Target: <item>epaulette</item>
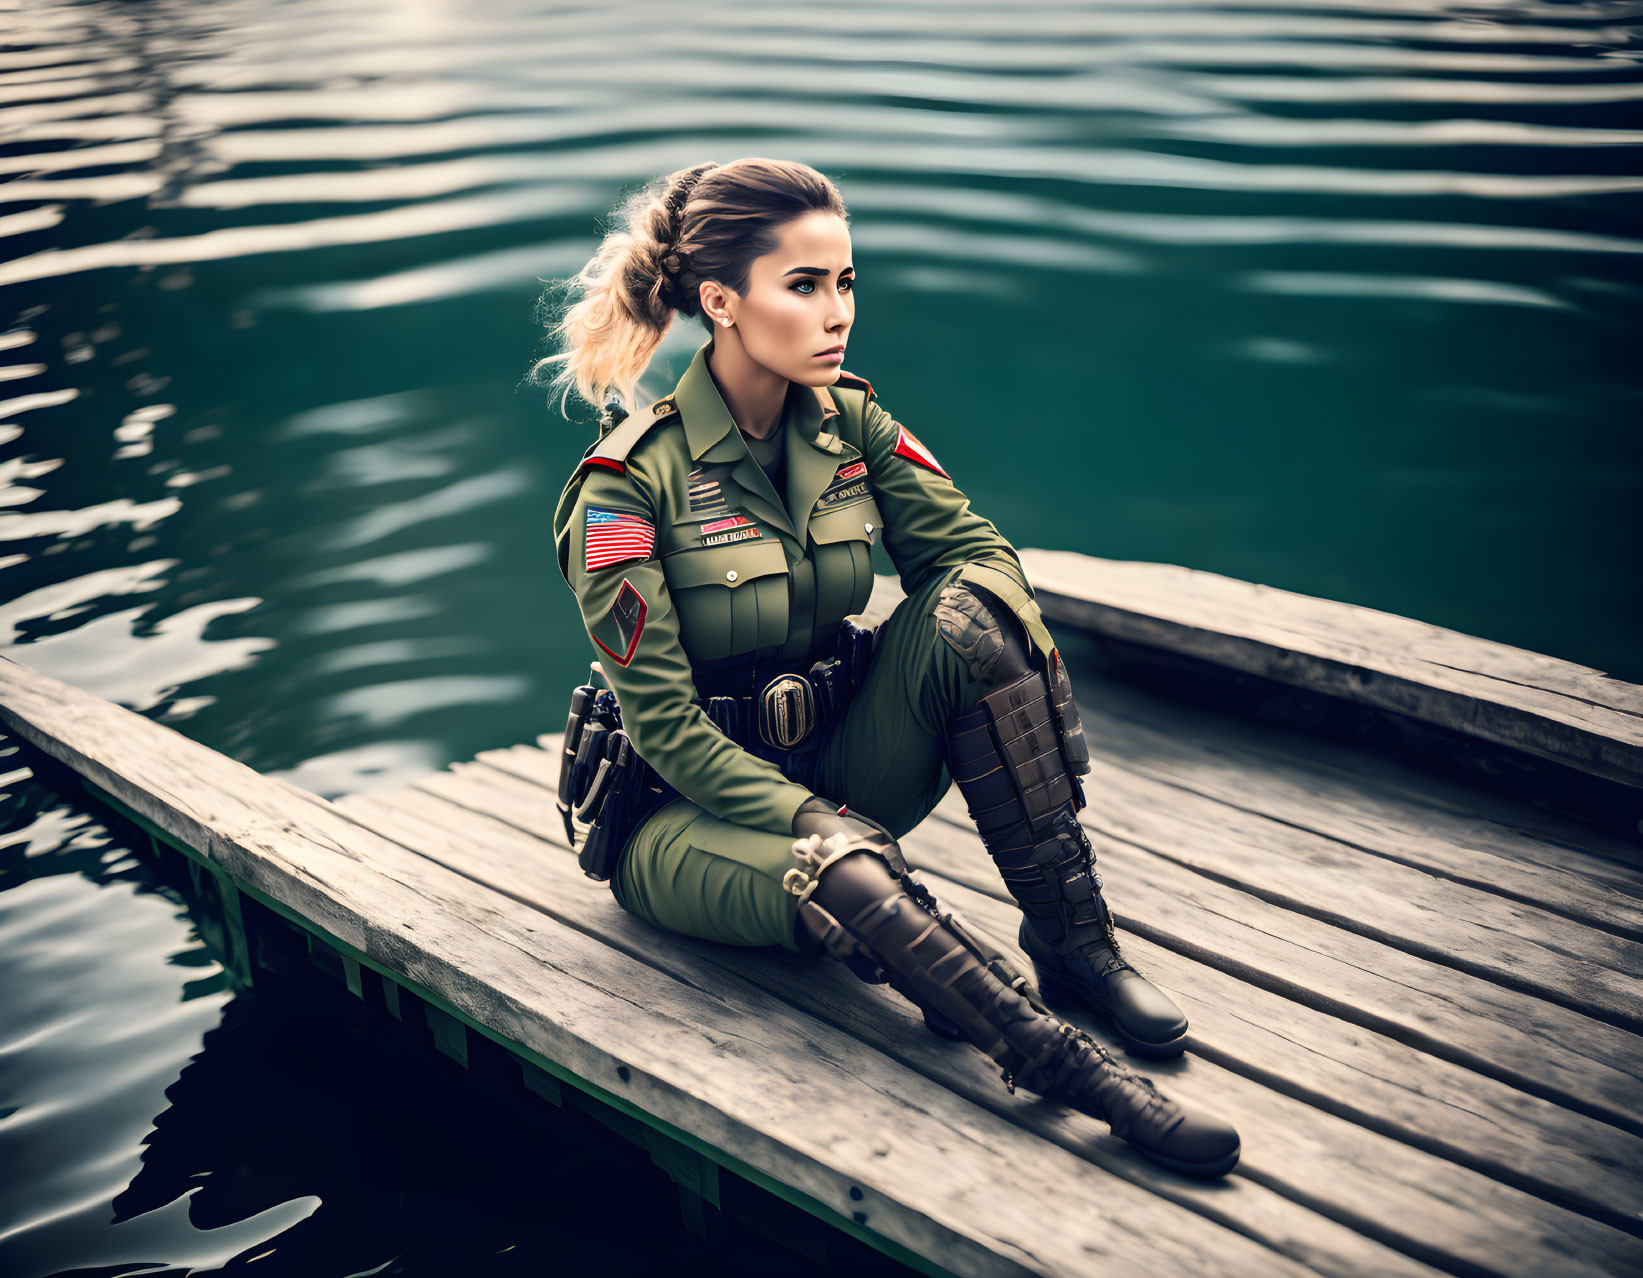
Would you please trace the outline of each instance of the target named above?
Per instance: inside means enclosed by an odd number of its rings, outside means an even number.
[[[648,410],[630,415],[607,432],[584,453],[578,470],[595,465],[610,469],[619,474],[626,473],[626,458],[630,451],[651,428],[679,412],[672,395],[653,403]]]
[[[873,397],[874,391],[870,382],[866,379],[841,369],[836,385],[848,389],[865,391],[869,399]]]

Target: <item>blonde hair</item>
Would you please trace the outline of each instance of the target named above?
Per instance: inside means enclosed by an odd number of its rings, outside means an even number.
[[[549,364],[563,365],[548,383],[550,395],[559,393],[561,414],[570,391],[597,408],[614,392],[631,408],[639,381],[678,312],[699,317],[706,331],[712,332],[712,320],[700,310],[699,284],[711,279],[740,294],[746,293],[752,260],[774,250],[782,227],[793,219],[818,209],[849,218],[840,193],[828,178],[804,163],[753,157],[722,165],[698,164],[654,180],[621,201],[614,212],[615,223],[585,267],[558,287],[567,294],[581,294],[549,328],[549,337],[562,349],[534,365],[532,377]]]

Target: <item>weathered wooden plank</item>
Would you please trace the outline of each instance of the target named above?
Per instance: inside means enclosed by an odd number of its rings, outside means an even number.
[[[1094,830],[1090,835],[1119,927],[1264,988],[1493,1077],[1574,1110],[1643,1135],[1643,1061],[1635,1034],[1527,994],[1290,911],[1198,874],[1135,844],[1116,841]],[[919,863],[1002,900],[1007,894],[990,859],[966,839],[943,838],[927,825],[908,836]],[[950,791],[932,815],[967,834],[974,829],[960,798]]]
[[[1574,662],[1364,606],[1302,594],[1172,564],[1104,559],[1073,552],[1031,549],[1023,557],[1033,583],[1060,595],[1075,587],[1080,597],[1117,607],[1162,605],[1157,615],[1176,618],[1184,624],[1229,623],[1228,633],[1259,631],[1312,650],[1336,645],[1349,653],[1415,653],[1423,661],[1588,703],[1594,708],[1643,717],[1643,688]]]
[[[0,718],[21,737],[55,757],[251,888],[310,920],[367,960],[432,992],[466,1017],[706,1147],[791,1187],[826,1208],[961,1273],[1099,1272],[1116,1263],[1178,1272],[1265,1273],[1293,1270],[1272,1251],[1117,1177],[1088,1177],[1084,1160],[1041,1141],[1022,1141],[1017,1127],[747,984],[728,997],[679,980],[372,832],[316,796],[250,770],[164,727],[7,660],[0,660]]]
[[[480,762],[456,762],[444,771],[418,778],[414,786],[435,795],[465,794],[469,807],[478,795],[483,795],[490,811],[500,819],[520,830],[542,840],[564,841],[563,821],[555,805],[553,791]]]
[[[1194,872],[1137,845],[1121,842],[1091,833],[1115,914],[1123,927],[1191,959],[1288,998],[1634,1133],[1643,1133],[1643,1055],[1636,1035],[1568,1009],[1287,910]],[[956,838],[927,822],[903,841],[909,855],[923,866],[1002,900],[1008,897],[955,789],[949,791],[932,815],[958,832]],[[521,781],[551,789],[557,780],[557,734],[542,734],[543,752],[521,747],[482,754],[483,764],[516,772]],[[486,778],[475,779],[494,786],[498,816],[545,838],[563,837],[557,819],[542,819],[542,797]]]
[[[1363,854],[1359,849],[1094,758],[1084,785],[1088,802],[1079,817],[1087,829],[1130,843],[1281,906],[1635,1030],[1643,1029],[1643,943],[1590,927],[1509,898],[1436,877],[1424,871]]]
[[[1498,1251],[1505,1232],[1518,1249],[1547,1247],[1536,1263],[1559,1264],[1565,1248],[1596,1244],[1599,1252],[1581,1257],[1577,1264],[1592,1265],[1597,1255],[1643,1254],[1637,1240],[1539,1201],[1486,1178],[1314,1109],[1206,1062],[1195,1062],[1185,1071],[1178,1064],[1150,1069],[1174,1092],[1233,1118],[1243,1130],[1267,1132],[1268,1141],[1245,1142],[1250,1176],[1365,1232],[1440,1264],[1457,1256],[1472,1264],[1498,1263],[1509,1253]],[[404,838],[422,839],[439,818],[423,803],[411,817],[393,812],[396,796],[388,796],[372,805],[372,821],[398,822]],[[471,786],[466,792],[468,811],[447,818],[455,833],[488,810],[495,792]],[[609,901],[578,906],[574,924],[593,931],[614,926]],[[793,987],[771,985],[790,1001],[807,1007],[815,997],[816,974],[809,972]],[[871,1025],[852,1023],[851,1031],[898,1057],[905,1048],[895,1037],[882,1039]],[[574,863],[566,856],[561,869],[568,882],[543,908],[566,912]],[[672,964],[672,938],[652,932],[652,961]],[[742,973],[763,985],[777,980],[760,966]],[[464,801],[463,788],[452,786],[446,796],[453,804]],[[816,1006],[817,1014],[835,1016],[848,1012]],[[465,857],[461,842],[444,854]],[[1004,908],[987,902],[989,911],[1002,917]],[[505,875],[512,856],[494,871]]]
[[[1190,1018],[1193,1051],[1256,1083],[1409,1145],[1634,1234],[1643,1233],[1643,1139],[1378,1035],[1251,986],[1136,937],[1126,937],[1122,946],[1139,968],[1172,992]],[[933,891],[996,936],[1012,938],[1007,948],[1020,964],[1028,962],[1012,940],[1020,914],[1013,905],[925,872]]]
[[[1636,1228],[1643,1187],[1643,1139],[1412,1048],[1252,986],[1135,937],[1124,940],[1146,970],[1175,992],[1192,1019],[1194,1048],[1220,1064],[1373,1129],[1624,1228]],[[1020,916],[1014,905],[944,880],[943,896],[1001,939],[1012,938]],[[551,775],[552,754],[523,746],[481,753],[480,762],[538,781]],[[510,853],[487,872],[487,882],[504,883],[535,844],[530,835],[492,830],[491,838],[504,833]],[[451,811],[414,802],[415,811],[432,822],[462,823]],[[568,856],[562,865],[532,869],[537,878],[571,873]],[[402,792],[383,802],[401,805],[422,798]],[[474,855],[459,844],[445,853],[459,860]]]
[[[1624,785],[1643,787],[1643,689],[1568,662],[1367,608],[1303,595],[1173,565],[1104,560],[1067,552],[1027,550],[1021,558],[1046,618],[1084,631],[1140,644],[1396,713],[1531,754]]]
[[[1573,831],[1566,821],[1554,833],[1526,828],[1537,815],[1480,794],[1471,786],[1463,794],[1403,767],[1367,758],[1361,750],[1310,739],[1298,751],[1295,734],[1152,697],[1110,680],[1097,685],[1094,704],[1080,707],[1092,749],[1111,764],[1462,884],[1528,903],[1636,940],[1643,938],[1643,850],[1592,830]]]

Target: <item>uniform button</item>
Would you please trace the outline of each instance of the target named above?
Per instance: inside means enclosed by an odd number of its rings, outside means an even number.
[[[864,524],[864,528],[866,532],[870,535],[872,533],[874,525],[869,522]]]
[[[732,582],[737,580],[738,575],[735,570],[729,570],[726,574],[726,579]]]

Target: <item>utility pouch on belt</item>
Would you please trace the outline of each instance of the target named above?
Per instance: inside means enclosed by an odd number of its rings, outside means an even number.
[[[860,626],[846,617],[841,621],[837,639],[836,655],[833,659],[814,663],[808,673],[813,686],[818,720],[829,725],[841,716],[855,693],[865,681],[873,656],[876,630]]]
[[[639,757],[621,726],[620,709],[614,693],[588,684],[574,689],[564,740],[557,805],[571,846],[575,849],[577,823],[589,827],[577,858],[587,877],[607,881],[615,871],[629,835],[650,812],[677,794]]]
[[[842,620],[838,636],[838,647],[837,654],[847,674],[851,691],[859,690],[867,678],[875,651],[882,636],[882,628],[862,627],[847,617]]]

